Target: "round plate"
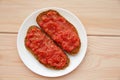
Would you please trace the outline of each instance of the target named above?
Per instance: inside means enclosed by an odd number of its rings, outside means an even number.
[[[87,39],[86,32],[81,22],[80,21],[75,15],[68,11],[64,9],[60,8],[52,7],[50,7],[48,8],[39,9],[39,10],[33,12],[32,14],[27,17],[21,26],[18,33],[17,42],[17,47],[19,54],[20,57],[25,65],[32,71],[40,75],[48,77],[56,77],[64,75],[70,73],[72,71],[80,64],[84,57],[86,52],[87,46]],[[32,25],[34,25],[38,26],[38,24],[36,22],[36,18],[38,15],[39,14],[44,11],[51,9],[58,11],[56,12],[58,12],[71,23],[74,25],[78,32],[81,42],[81,47],[77,55],[71,56],[73,55],[69,55],[67,54],[70,59],[70,63],[69,66],[62,70],[56,70],[48,68],[47,68],[37,61],[37,59],[35,59],[35,57],[25,48],[24,41],[28,28]]]

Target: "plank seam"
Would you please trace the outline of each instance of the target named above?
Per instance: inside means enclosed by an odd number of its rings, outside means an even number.
[[[87,34],[87,36],[93,36],[106,37],[120,37],[120,35],[106,35],[94,34]],[[0,34],[18,34],[18,32],[0,32]]]

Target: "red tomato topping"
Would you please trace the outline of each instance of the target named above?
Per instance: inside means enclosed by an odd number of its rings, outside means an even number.
[[[51,38],[65,50],[68,52],[70,52],[80,45],[80,40],[78,35],[73,25],[70,23],[64,18],[57,13],[57,12],[51,10],[49,11],[45,14],[41,16],[45,18],[43,19],[42,17],[42,19],[39,23],[40,27],[42,27],[42,28],[47,34],[51,36]]]
[[[61,69],[66,65],[67,61],[67,57],[61,49],[55,45],[55,44],[50,38],[45,35],[45,33],[43,33],[40,29],[36,27],[32,27],[28,32],[26,36],[25,43],[26,47],[30,49],[40,62],[44,64],[44,65],[48,65],[54,67],[58,69]]]

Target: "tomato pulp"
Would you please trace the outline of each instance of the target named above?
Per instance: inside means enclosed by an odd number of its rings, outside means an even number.
[[[64,52],[57,46],[56,45],[45,33],[38,28],[37,27],[33,27],[29,29],[26,36],[25,40],[25,44],[27,48],[31,51],[32,51],[32,52],[41,63],[47,66],[51,66],[57,69],[61,69],[65,67],[67,63],[67,59],[68,59]]]
[[[43,30],[59,45],[66,51],[69,52],[73,51],[75,49],[80,46],[80,40],[76,30],[74,26],[70,23],[63,17],[57,12],[53,10],[49,10],[49,11],[44,12],[41,17],[41,19],[38,23]]]

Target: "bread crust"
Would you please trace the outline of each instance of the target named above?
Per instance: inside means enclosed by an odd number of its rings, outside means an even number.
[[[50,11],[54,11],[57,12],[57,15],[61,16],[57,11],[53,10],[50,9],[50,10],[43,12],[38,15],[36,19],[37,24],[38,24],[40,27],[39,22],[43,20],[42,19],[41,17]],[[74,55],[78,53],[81,46],[81,42],[80,40],[80,45],[74,49],[70,52],[68,52],[61,47],[61,45],[59,45],[61,48],[62,49],[68,53],[72,55]],[[68,23],[71,25],[73,26],[71,26],[73,30],[77,35],[79,37],[77,30],[76,29],[72,24],[63,17],[67,22]],[[45,32],[50,38],[52,37]],[[43,31],[45,30],[41,27]],[[79,39],[80,39],[81,38],[79,38]],[[58,44],[57,43],[57,45],[58,45]]]
[[[32,53],[32,54],[40,63],[49,68],[59,70],[64,69],[68,66],[70,61],[67,55],[65,53],[67,60],[65,66],[61,68],[57,68],[53,66],[48,65],[50,64],[46,65],[39,61],[37,56],[35,55],[34,54],[34,53],[31,49],[26,46],[26,44],[25,45],[26,49],[31,53]],[[30,26],[27,32],[28,33],[32,28],[36,27],[39,28],[37,26],[33,25],[34,26]],[[25,41],[24,39],[25,43],[26,43],[26,39],[27,40],[25,36]],[[42,32],[44,33],[43,30]],[[46,36],[47,36],[47,35],[46,34]],[[57,46],[57,45],[56,44],[56,46]]]

